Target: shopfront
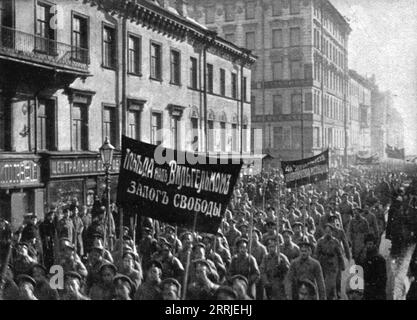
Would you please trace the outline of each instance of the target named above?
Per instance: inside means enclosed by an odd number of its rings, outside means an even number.
[[[81,205],[86,205],[89,207],[93,206],[94,199],[97,194],[101,200],[105,191],[105,170],[99,154],[98,153],[80,154],[60,154],[48,154],[44,159],[46,168],[45,173],[46,197],[48,205],[55,205],[59,207],[63,207],[76,197]],[[111,184],[111,200],[116,201],[118,178],[121,156],[120,154],[115,154],[110,172]]]
[[[28,155],[8,154],[4,153],[0,155],[0,217],[9,221],[14,229],[18,228],[23,221],[24,214],[30,212],[36,213],[41,220],[44,214],[44,186],[41,182],[41,173],[40,158],[32,155]]]

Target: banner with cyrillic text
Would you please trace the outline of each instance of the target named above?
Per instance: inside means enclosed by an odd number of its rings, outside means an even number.
[[[141,142],[122,136],[122,156],[119,175],[117,203],[121,206],[140,215],[150,217],[168,223],[192,229],[195,223],[196,231],[215,234],[218,230],[226,208],[230,200],[243,163],[240,159],[227,159],[211,158],[202,155],[170,149]]]
[[[301,186],[318,182],[324,180],[328,179],[329,167],[329,150],[328,150],[316,156],[310,158],[292,161],[282,161],[281,163],[282,171],[283,169],[284,178],[287,188],[295,188]]]

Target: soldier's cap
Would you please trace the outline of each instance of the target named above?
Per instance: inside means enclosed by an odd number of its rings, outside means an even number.
[[[92,245],[91,251],[96,250],[96,251],[100,251],[100,252],[104,251],[104,247],[101,241],[96,241],[95,243],[94,241],[93,247]]]
[[[180,284],[176,279],[172,278],[168,278],[164,279],[161,283],[161,287],[163,287],[168,284],[170,285],[174,285],[176,288],[177,286],[177,288],[179,295],[181,290],[181,286]]]
[[[33,272],[35,268],[42,269],[46,275],[48,272],[45,266],[39,263],[35,263],[37,264],[34,264],[31,268],[33,274]]]
[[[183,241],[186,236],[191,235],[192,237],[192,232],[188,231],[183,232],[180,236],[180,240]]]
[[[153,229],[149,227],[143,227],[142,230],[147,232],[151,232]]]
[[[371,233],[370,233],[366,235],[364,239],[364,243],[366,244],[367,242],[371,242],[375,243],[377,242],[375,236]]]
[[[281,233],[283,234],[287,233],[293,235],[294,235],[294,231],[293,233],[292,229],[286,228],[284,228]]]
[[[77,280],[82,281],[82,277],[78,272],[72,271],[67,271],[69,272],[65,272],[64,277],[64,279],[69,279],[67,278],[74,279],[79,279]]]
[[[276,225],[276,221],[270,219],[266,221],[266,226],[275,226]]]
[[[291,227],[294,228],[298,226],[303,227],[303,223],[299,222],[295,222]]]
[[[232,283],[237,280],[239,281],[243,281],[246,287],[248,287],[248,281],[246,277],[242,275],[238,274],[239,275],[235,275],[231,277],[231,279]]]
[[[298,244],[300,248],[303,247],[307,246],[308,247],[311,249],[315,248],[314,247],[314,245],[309,241],[307,237],[303,237],[299,244]]]
[[[127,283],[129,285],[130,291],[131,292],[137,289],[134,283],[130,278],[125,275],[121,274],[116,274],[114,278],[113,279],[113,283],[115,284],[119,282]]]
[[[270,210],[275,211],[275,208],[273,206],[269,206],[267,209],[268,212]]]
[[[91,236],[93,236],[93,238],[98,238],[103,240],[104,238],[103,234],[99,233],[95,233]]]
[[[204,265],[209,269],[210,269],[210,265],[206,259],[197,259],[192,262],[195,264],[196,267],[198,264]]]
[[[28,282],[32,284],[34,286],[36,285],[36,281],[30,276],[26,274],[21,274],[16,277],[16,283],[19,284],[23,282]]]
[[[174,227],[171,225],[166,225],[165,228],[165,230],[171,230],[175,232],[175,227]]]
[[[151,261],[150,261],[148,265],[148,269],[153,268],[151,267],[155,267],[161,270],[162,270],[162,266],[161,262],[160,262],[157,260],[153,260]]]
[[[262,234],[260,230],[257,228],[253,228],[253,232],[257,234],[259,239],[261,239],[262,238]]]
[[[236,241],[236,245],[237,247],[242,243],[246,243],[247,245],[249,241],[248,239],[244,237],[241,237],[237,239]]]
[[[168,248],[171,249],[172,249],[172,244],[169,242],[168,242],[166,238],[160,237],[158,239],[159,244],[160,242],[161,247],[166,246],[170,247]]]
[[[123,226],[123,231],[125,231],[129,232],[130,231],[129,227],[125,226]]]
[[[329,222],[330,221],[334,221],[338,219],[338,216],[334,214],[330,214],[328,217]]]
[[[136,256],[135,252],[133,250],[129,249],[128,249],[124,251],[122,257],[124,260],[125,256],[130,255],[135,261]]]
[[[203,241],[205,239],[207,239],[211,241],[216,237],[212,234],[211,234],[206,233],[202,234]]]
[[[237,299],[237,294],[231,287],[227,286],[220,286],[216,291],[216,296],[217,296],[221,293],[223,293],[233,298],[233,299]]]
[[[316,294],[316,287],[314,283],[308,279],[306,278],[305,278],[298,281],[298,289],[302,287],[300,286],[305,286],[308,290],[310,294]]]
[[[195,248],[199,248],[200,247],[206,249],[206,245],[202,242],[198,242],[195,244]]]
[[[239,228],[244,227],[248,227],[249,226],[247,222],[245,221],[243,221],[239,223],[237,227]]]
[[[109,268],[109,269],[113,270],[113,271],[116,275],[117,271],[117,267],[114,264],[110,263],[103,263],[100,267],[99,272],[102,273],[102,272],[105,268]]]
[[[124,241],[128,240],[132,241],[130,240],[133,240],[131,236],[127,235],[124,235],[123,238]]]
[[[325,228],[328,227],[332,229],[330,230],[335,230],[335,226],[329,223],[327,223],[325,224]]]

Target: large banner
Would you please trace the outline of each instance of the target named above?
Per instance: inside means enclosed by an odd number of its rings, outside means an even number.
[[[120,206],[138,214],[162,221],[191,229],[196,223],[196,231],[215,234],[218,230],[226,208],[232,195],[234,187],[239,175],[242,165],[241,159],[218,159],[165,148],[137,141],[123,136],[122,141],[122,155],[119,178],[117,202]]]
[[[293,161],[282,161],[281,165],[284,175],[284,179],[286,183],[287,188],[293,188],[312,183],[315,183],[324,180],[328,179],[329,167],[329,150],[328,150],[316,156],[310,158]]]
[[[379,162],[378,156],[376,155],[371,156],[367,157],[362,157],[358,155],[356,155],[356,165],[371,165],[378,164]]]
[[[404,160],[405,158],[405,150],[404,148],[400,149],[396,147],[393,147],[387,144],[386,149],[386,153],[388,158]]]

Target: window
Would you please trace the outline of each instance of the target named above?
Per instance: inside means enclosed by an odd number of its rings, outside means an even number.
[[[213,65],[211,64],[207,64],[207,90],[209,93],[213,93]]]
[[[38,2],[36,8],[36,32],[35,47],[37,51],[50,55],[54,55],[56,52],[55,32],[50,23],[52,18],[51,10],[51,6],[44,3]]]
[[[290,69],[291,79],[301,79],[303,78],[302,65],[302,61],[301,61],[295,60],[297,61],[291,61],[290,65]]]
[[[246,19],[254,19],[255,17],[255,13],[256,3],[253,1],[251,1],[246,3]]]
[[[6,148],[6,139],[7,134],[6,131],[7,131],[6,126],[7,121],[6,120],[6,112],[4,102],[4,100],[1,96],[0,99],[0,150],[5,150]]]
[[[88,63],[89,58],[88,45],[88,19],[75,15],[73,17],[72,29],[73,27],[72,34],[72,57],[73,59],[84,63]]]
[[[140,112],[136,110],[129,110],[128,113],[128,131],[127,135],[131,138],[136,140],[140,140]]]
[[[208,125],[208,138],[207,136],[208,141],[207,146],[208,144],[208,151],[214,151],[214,122],[212,120],[208,120],[210,121],[207,121]]]
[[[291,133],[291,127],[288,127],[283,129],[283,141],[282,146],[283,144],[283,149],[291,149],[292,144],[291,143],[292,136]]]
[[[282,107],[282,96],[280,95],[274,95],[273,98],[273,113],[274,115],[278,115],[283,113]]]
[[[256,46],[255,41],[255,32],[246,32],[246,48],[250,50],[254,50]]]
[[[223,96],[227,95],[226,94],[226,89],[225,85],[226,81],[226,74],[224,69],[220,69],[220,94]]]
[[[79,151],[88,150],[88,110],[87,105],[84,104],[74,103],[72,107],[72,150]]]
[[[229,42],[234,43],[235,41],[235,34],[233,33],[229,33],[225,34],[225,40]]]
[[[290,46],[296,46],[300,45],[300,28],[290,28]]]
[[[226,123],[224,122],[220,122],[220,133],[221,151],[226,151]]]
[[[180,118],[176,116],[173,116],[171,119],[171,131],[172,147],[173,149],[180,150],[180,141],[179,130]]]
[[[114,107],[108,106],[110,107],[106,106],[103,109],[103,142],[105,139],[105,137],[108,137],[111,144],[115,145],[116,143],[116,108]]]
[[[243,77],[242,91],[243,97],[243,101],[247,101],[247,77]]]
[[[275,0],[273,1],[272,2],[272,15],[274,16],[278,16],[282,15],[282,0]]]
[[[129,73],[139,75],[141,72],[141,39],[132,35],[130,35],[128,41],[128,71]]]
[[[115,68],[116,66],[116,62],[115,58],[116,48],[115,29],[113,27],[105,26],[104,25],[103,32],[103,66],[109,68]]]
[[[151,128],[151,143],[155,145],[160,145],[162,142],[162,115],[159,113],[154,112],[152,113]]]
[[[301,95],[299,94],[292,94],[291,99],[291,112],[294,114],[300,114],[301,112],[302,105],[300,104],[302,103],[301,99]]]
[[[299,14],[300,12],[300,0],[290,0],[290,14]]]
[[[197,118],[191,118],[192,130],[193,137],[192,142],[192,149],[194,152],[198,152],[199,148],[199,119]]]
[[[215,6],[208,6],[210,7],[206,7],[206,24],[210,24],[215,22],[215,10],[216,10]]]
[[[37,114],[37,146],[38,150],[55,150],[55,101],[51,100],[39,99]]]
[[[225,21],[233,21],[234,19],[234,14],[235,16],[234,9],[234,4],[226,4],[225,7]]]
[[[301,138],[302,140],[301,128],[299,127],[293,127],[292,130],[292,148],[295,149],[301,149]]]
[[[275,48],[279,48],[283,46],[283,34],[282,29],[275,29],[271,32],[273,32],[273,37],[272,42],[273,40],[272,47]]]
[[[283,144],[283,132],[282,127],[274,127],[273,131],[274,147],[276,149],[281,149]]]
[[[171,55],[170,59],[171,59],[170,63],[171,67],[170,69],[171,73],[171,84],[180,85],[181,81],[181,66],[180,68],[181,62],[181,57],[180,52],[175,50],[171,50]]]
[[[282,80],[283,78],[283,65],[282,61],[280,62],[273,62],[273,71],[272,69],[273,76],[273,80]]]
[[[319,148],[321,144],[320,133],[320,128],[318,127],[314,127],[313,130],[314,130],[313,135],[314,143],[314,147]]]
[[[236,124],[232,124],[232,151],[238,152],[236,151],[238,151],[237,144],[238,141],[237,136],[237,126]]]
[[[248,150],[247,145],[248,130],[248,126],[247,125],[243,125],[242,130],[243,130],[242,135],[242,151],[244,152]]]
[[[162,50],[161,45],[153,42],[151,42],[151,59],[150,63],[151,71],[150,78],[156,80],[161,81],[162,79]]]
[[[231,76],[231,94],[232,98],[237,99],[238,94],[237,91],[237,75],[236,73],[232,73]]]
[[[194,89],[197,89],[198,87],[198,74],[197,63],[197,59],[193,57],[190,57],[190,87]]]

